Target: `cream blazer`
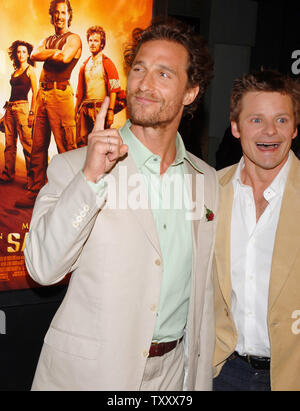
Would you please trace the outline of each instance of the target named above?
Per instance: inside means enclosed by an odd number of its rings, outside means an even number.
[[[66,295],[51,324],[45,338],[33,384],[32,390],[139,390],[154,330],[163,269],[161,251],[151,210],[111,209],[106,206],[106,198],[99,198],[88,185],[81,174],[86,155],[86,147],[55,156],[48,167],[48,182],[40,192],[35,204],[29,232],[26,242],[25,255],[27,269],[34,280],[44,285],[57,284],[67,273],[72,272]],[[216,221],[207,221],[205,214],[201,219],[193,222],[193,260],[192,283],[188,319],[184,341],[186,354],[185,373],[185,390],[210,390],[212,386],[212,360],[215,336],[214,329],[212,259],[216,226]],[[216,171],[194,156],[190,155],[193,162],[203,171],[204,205],[215,212],[218,206],[218,185]],[[116,164],[111,174],[116,176],[120,165],[127,167],[128,176],[139,173],[130,154]],[[186,161],[187,171],[195,177],[199,172]]]
[[[300,390],[300,253],[300,162],[292,152],[292,160],[283,198],[276,236],[272,261],[268,305],[268,327],[271,350],[271,390]],[[235,349],[237,342],[237,333],[231,311],[231,297],[232,291],[230,269],[230,240],[231,214],[233,199],[232,179],[235,173],[237,165],[220,170],[220,208],[215,251],[215,283],[216,347],[214,357],[215,375],[218,374],[226,359]]]

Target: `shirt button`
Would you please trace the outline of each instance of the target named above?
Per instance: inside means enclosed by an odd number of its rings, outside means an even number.
[[[157,305],[153,304],[150,306],[150,310],[153,312],[157,311],[156,310],[156,306]]]
[[[156,261],[155,259],[155,264],[158,266],[162,265],[161,264],[161,262],[158,258]]]
[[[166,224],[164,224],[163,227],[165,230],[167,228]]]

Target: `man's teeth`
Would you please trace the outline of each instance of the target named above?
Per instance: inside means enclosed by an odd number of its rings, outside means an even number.
[[[277,143],[257,143],[257,146],[262,147],[272,147],[276,148],[280,145]]]

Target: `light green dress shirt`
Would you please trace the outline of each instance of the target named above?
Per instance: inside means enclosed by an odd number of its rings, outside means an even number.
[[[181,136],[177,132],[176,143],[177,152],[175,160],[163,175],[160,175],[161,158],[154,154],[137,139],[130,129],[132,123],[128,120],[119,131],[124,142],[128,147],[139,172],[143,175],[148,193],[148,197],[156,227],[161,249],[163,262],[163,272],[159,304],[157,308],[157,318],[153,337],[153,341],[166,342],[179,339],[183,334],[187,319],[189,304],[192,264],[192,254],[193,246],[191,221],[186,218],[186,213],[190,206],[190,193],[184,179],[185,170],[184,159],[189,161]],[[104,187],[101,179],[97,184],[89,182],[90,186],[100,195],[103,191]],[[177,181],[178,185],[171,182]]]

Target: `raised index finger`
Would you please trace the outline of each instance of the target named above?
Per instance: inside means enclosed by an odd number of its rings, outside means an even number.
[[[101,106],[99,113],[97,114],[94,126],[93,131],[99,131],[104,130],[105,122],[106,117],[109,105],[109,101],[110,101],[109,97],[106,96]]]

